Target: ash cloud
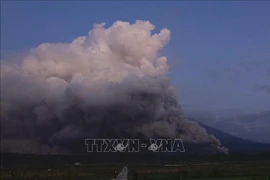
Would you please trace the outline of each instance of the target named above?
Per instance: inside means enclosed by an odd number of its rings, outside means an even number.
[[[76,38],[70,43],[59,43],[55,44],[45,43],[31,50],[22,61],[1,61],[1,151],[28,153],[68,153],[66,145],[70,140],[84,138],[114,136],[135,136],[140,134],[147,138],[158,136],[176,138],[181,138],[187,142],[213,144],[221,151],[227,152],[227,149],[221,146],[220,141],[213,136],[207,134],[206,130],[193,121],[186,119],[184,113],[177,101],[176,93],[167,76],[168,66],[166,57],[159,57],[158,52],[170,41],[170,30],[162,29],[158,34],[150,34],[155,27],[150,22],[139,20],[132,24],[127,22],[117,21],[107,28],[104,23],[94,25],[93,29],[89,31],[88,35]]]

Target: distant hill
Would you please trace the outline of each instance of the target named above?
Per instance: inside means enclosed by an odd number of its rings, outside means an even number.
[[[253,153],[270,152],[270,144],[262,143],[246,139],[239,138],[224,132],[215,128],[213,128],[209,126],[197,121],[203,128],[205,128],[208,133],[213,135],[219,139],[221,141],[222,145],[228,148],[229,148],[230,152],[238,152]],[[191,119],[192,120],[196,121],[197,120]]]
[[[223,116],[216,116],[215,114],[209,113],[190,113],[188,116],[191,118],[208,125],[209,126],[223,131],[233,135],[237,137],[254,140],[255,141],[259,142],[270,143],[270,130],[269,132],[270,126],[270,110],[258,113],[254,113],[241,115],[242,114],[236,115],[230,115],[232,116],[227,115],[227,117]]]
[[[228,118],[225,118],[220,121],[211,124],[211,127],[218,128],[236,136],[263,142],[269,142],[270,144],[270,130],[269,132],[270,126],[270,111],[266,111],[262,112],[253,114],[240,115]]]

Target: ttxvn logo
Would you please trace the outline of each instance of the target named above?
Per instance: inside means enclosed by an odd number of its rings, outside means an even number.
[[[87,152],[140,152],[141,149],[147,149],[148,151],[157,152],[185,152],[185,151],[182,140],[180,139],[151,139],[147,141],[149,142],[140,143],[140,139],[85,139],[85,144],[87,148]]]

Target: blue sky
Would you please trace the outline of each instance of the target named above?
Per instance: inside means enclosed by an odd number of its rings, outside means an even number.
[[[179,101],[188,112],[205,111],[226,113],[233,110],[239,112],[265,111],[270,109],[270,94],[256,89],[254,85],[270,85],[270,10],[270,2],[264,1],[229,2],[209,1],[174,1],[170,2],[148,1],[135,2],[131,1],[107,2],[83,1],[56,1],[39,2],[29,1],[15,2],[1,1],[1,49],[2,53],[23,51],[45,42],[69,42],[79,36],[87,34],[94,24],[104,22],[109,25],[118,20],[133,22],[138,19],[148,20],[156,26],[156,32],[165,27],[170,29],[172,33],[170,44],[162,51],[169,59],[170,70],[169,76],[179,93]]]

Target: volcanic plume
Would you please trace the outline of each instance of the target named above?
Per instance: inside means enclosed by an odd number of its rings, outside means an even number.
[[[70,43],[44,43],[33,49],[21,60],[15,60],[11,61],[1,60],[1,151],[32,153],[59,153],[66,152],[64,144],[72,139],[96,137],[102,137],[112,135],[117,137],[142,135],[146,138],[159,137],[182,138],[184,142],[188,142],[204,144],[213,144],[221,151],[227,151],[214,136],[207,134],[206,130],[193,121],[187,120],[178,102],[176,93],[167,76],[168,66],[166,57],[161,57],[157,54],[170,41],[170,30],[165,28],[156,34],[151,34],[155,27],[150,22],[138,20],[133,25],[127,22],[117,21],[107,28],[104,23],[94,25],[93,29],[89,31],[88,36],[81,36],[75,39]]]

